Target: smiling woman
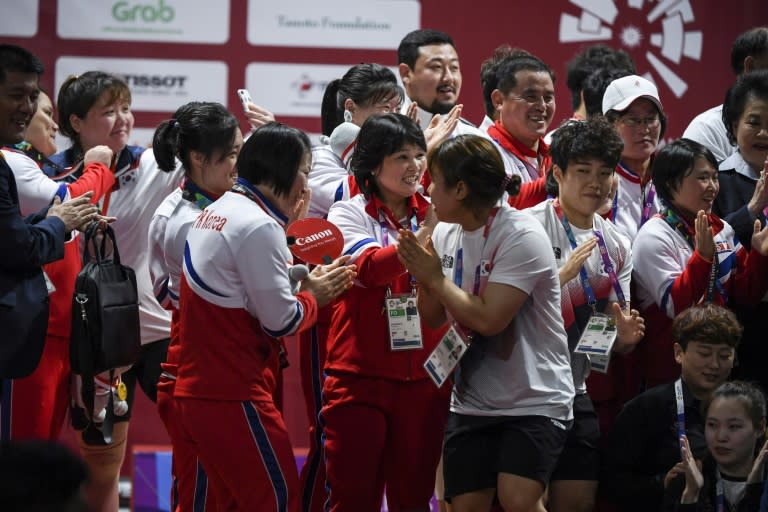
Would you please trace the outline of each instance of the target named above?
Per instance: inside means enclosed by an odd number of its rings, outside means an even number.
[[[652,218],[641,228],[633,245],[633,260],[637,290],[636,296],[647,325],[645,340],[637,347],[642,357],[646,357],[641,372],[650,386],[670,381],[676,376],[677,369],[672,358],[658,359],[655,354],[670,354],[672,318],[685,309],[702,301],[734,305],[753,306],[758,303],[768,288],[768,228],[760,229],[759,221],[754,223],[751,237],[752,249],[748,252],[739,242],[731,226],[711,212],[719,187],[714,156],[703,145],[688,139],[681,139],[664,146],[653,163],[653,183],[665,208],[660,215]]]
[[[398,259],[395,242],[400,229],[411,229],[422,241],[431,233],[435,222],[428,201],[418,193],[419,182],[426,166],[426,143],[420,128],[409,117],[389,113],[368,118],[361,128],[351,166],[358,186],[364,192],[349,200],[335,203],[329,211],[328,220],[336,224],[344,235],[344,251],[359,268],[356,284],[334,304],[328,339],[323,390],[324,405],[319,418],[325,429],[326,470],[331,509],[340,511],[379,510],[385,485],[389,508],[401,510],[423,510],[433,492],[449,389],[437,389],[421,366],[438,341],[437,333],[421,322],[419,316],[406,313],[407,300],[415,301],[415,283]],[[415,446],[420,456],[413,457]]]

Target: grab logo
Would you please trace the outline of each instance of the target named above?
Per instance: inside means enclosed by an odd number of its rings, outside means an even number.
[[[685,59],[700,61],[702,52],[703,36],[700,30],[688,30],[695,19],[690,0],[659,0],[654,2],[643,0],[568,0],[571,4],[581,9],[580,13],[561,13],[558,39],[562,43],[604,43],[614,47],[621,47],[634,58],[639,73],[653,82],[663,81],[678,99],[688,90],[688,83],[680,74],[685,67]]]

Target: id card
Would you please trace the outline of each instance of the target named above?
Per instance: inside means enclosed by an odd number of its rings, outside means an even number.
[[[418,313],[416,296],[412,294],[405,294],[401,295],[394,295],[385,299],[385,303],[389,329],[390,349],[394,351],[411,350],[415,350],[423,348],[420,318]]]
[[[607,371],[607,364],[601,358],[610,359],[610,352],[617,336],[617,332],[614,318],[603,314],[595,314],[590,317],[574,352],[586,354],[590,356],[590,360],[596,360],[592,365],[593,369],[600,371]]]
[[[453,325],[451,326],[445,334],[439,343],[431,353],[423,365],[428,374],[438,388],[445,382],[467,349],[467,345],[465,341]]]
[[[602,373],[607,373],[610,360],[610,354],[601,355],[591,354],[589,358],[591,370],[593,370]]]

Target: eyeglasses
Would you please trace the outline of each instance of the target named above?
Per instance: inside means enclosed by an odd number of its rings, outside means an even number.
[[[632,128],[641,125],[646,126],[650,128],[657,128],[660,124],[660,118],[657,116],[650,117],[643,118],[631,117],[621,117],[619,120],[624,126]]]

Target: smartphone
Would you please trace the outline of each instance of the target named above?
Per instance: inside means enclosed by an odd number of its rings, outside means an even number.
[[[246,89],[237,89],[237,93],[242,105],[244,111],[248,112],[248,104],[253,102],[248,90]]]

